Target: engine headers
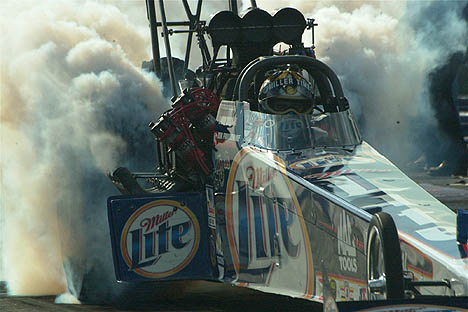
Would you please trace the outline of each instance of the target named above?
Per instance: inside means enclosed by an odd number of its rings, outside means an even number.
[[[208,175],[211,170],[210,165],[205,156],[211,152],[212,146],[212,136],[217,124],[215,117],[218,109],[220,100],[213,91],[203,88],[194,88],[185,90],[183,94],[176,99],[171,109],[164,113],[156,123],[150,123],[151,132],[154,134],[158,141],[165,143],[169,147],[169,151],[174,151],[176,156],[179,160],[180,166],[185,170],[190,170],[201,171],[204,175]]]

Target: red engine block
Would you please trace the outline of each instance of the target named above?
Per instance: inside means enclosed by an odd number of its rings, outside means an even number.
[[[173,103],[173,108],[162,115],[157,123],[150,123],[151,130],[158,140],[165,143],[169,146],[170,151],[174,151],[177,157],[184,162],[184,165],[194,169],[200,169],[206,175],[210,174],[210,169],[207,163],[206,154],[203,150],[202,145],[203,138],[208,138],[212,135],[217,123],[215,118],[219,106],[220,100],[214,92],[208,89],[200,88],[194,88],[183,91],[185,92]]]

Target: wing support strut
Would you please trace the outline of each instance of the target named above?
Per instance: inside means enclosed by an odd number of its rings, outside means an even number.
[[[165,9],[163,0],[159,0],[159,4],[163,31],[167,58],[168,70],[171,86],[173,93],[173,97],[177,97],[179,93],[178,90],[174,68],[173,63],[171,52],[170,42],[169,37],[169,33],[168,26],[166,18]]]
[[[160,56],[159,43],[157,31],[157,24],[156,13],[155,9],[154,0],[146,0],[147,14],[148,19],[150,23],[150,29],[152,46],[153,60],[155,74],[159,77],[161,76],[161,69]]]

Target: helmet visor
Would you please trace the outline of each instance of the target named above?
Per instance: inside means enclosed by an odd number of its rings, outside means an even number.
[[[313,108],[313,103],[311,103],[310,99],[303,99],[305,100],[294,99],[296,100],[278,98],[274,97],[276,98],[271,98],[263,100],[262,104],[266,110],[271,113],[278,114],[285,114],[289,112],[293,112],[299,114],[308,114],[312,112]]]

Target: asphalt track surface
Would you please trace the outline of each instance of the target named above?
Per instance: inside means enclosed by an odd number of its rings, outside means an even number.
[[[305,300],[263,293],[252,290],[234,287],[228,285],[199,282],[192,290],[184,292],[184,296],[176,295],[167,299],[139,304],[130,303],[126,305],[114,306],[81,305],[71,304],[54,304],[55,296],[30,297],[8,296],[4,286],[0,285],[0,312],[35,311],[58,312],[87,311],[118,311],[122,312],[139,311],[237,311],[245,312],[250,311],[260,312],[265,311],[322,311],[321,305]],[[414,180],[430,193],[453,210],[460,209],[468,209],[468,177],[433,177],[420,173],[408,174]]]
[[[60,312],[91,311],[95,312],[100,311],[117,311],[121,312],[140,311],[207,311],[211,312],[224,311],[239,311],[243,312],[252,311],[322,311],[322,305],[306,300],[292,298],[259,292],[245,288],[240,288],[224,284],[217,284],[205,282],[200,283],[205,284],[190,291],[185,291],[184,295],[163,300],[146,302],[137,304],[131,303],[115,306],[80,305],[74,304],[54,304],[55,296],[31,297],[24,297],[0,296],[0,311],[4,312],[35,311]]]

